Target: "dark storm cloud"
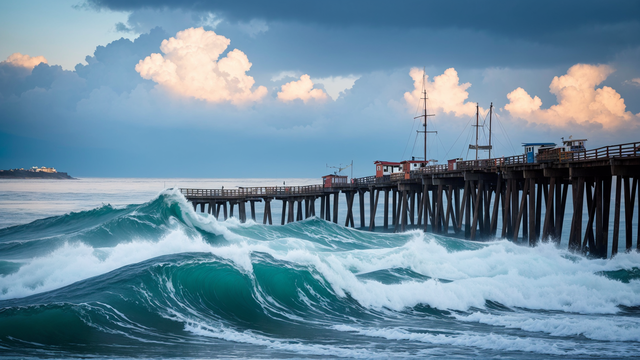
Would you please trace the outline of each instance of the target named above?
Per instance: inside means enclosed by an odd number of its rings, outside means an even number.
[[[98,46],[95,51],[93,56],[86,56],[87,65],[79,64],[75,67],[76,73],[81,77],[86,80],[89,88],[94,89],[104,85],[119,94],[125,91],[130,91],[144,81],[135,70],[135,65],[142,59],[154,52],[159,52],[160,43],[169,36],[161,28],[156,28],[151,30],[149,34],[142,34],[133,42],[127,39],[122,38],[112,42],[106,46]]]
[[[452,28],[471,29],[492,32],[508,37],[551,40],[549,35],[569,32],[575,29],[613,26],[626,23],[637,23],[640,16],[640,2],[633,0],[614,0],[610,1],[590,0],[549,0],[527,1],[497,0],[482,1],[470,0],[444,1],[399,1],[393,2],[386,0],[352,1],[334,0],[307,2],[293,0],[279,1],[247,1],[225,0],[218,1],[184,0],[86,0],[89,5],[113,10],[130,11],[147,8],[168,8],[215,12],[232,21],[248,21],[252,19],[263,19],[267,21],[309,23],[339,27],[362,26],[373,28],[382,27],[411,28]]]
[[[640,2],[634,1],[462,1],[407,1],[394,3],[378,1],[269,2],[137,0],[131,1],[107,0],[86,0],[90,7],[132,12],[126,24],[120,24],[121,31],[143,33],[155,26],[161,26],[171,35],[180,30],[215,23],[214,31],[233,40],[231,46],[242,49],[254,62],[253,72],[258,80],[260,74],[291,70],[307,72],[314,76],[345,75],[412,66],[426,66],[466,68],[506,67],[519,68],[567,68],[576,63],[609,63],[621,52],[640,45]],[[263,30],[257,33],[248,33],[246,28],[251,26],[253,20],[263,25]],[[214,21],[206,21],[211,13]]]

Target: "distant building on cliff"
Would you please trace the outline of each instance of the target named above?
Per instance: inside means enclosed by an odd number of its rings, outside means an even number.
[[[36,172],[57,173],[56,169],[55,168],[51,168],[43,167],[45,166],[38,168],[37,166],[33,166],[29,171]]]

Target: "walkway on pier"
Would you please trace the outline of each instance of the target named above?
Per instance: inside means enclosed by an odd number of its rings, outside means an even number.
[[[344,193],[347,209],[343,225],[354,227],[354,198],[358,195],[360,224],[363,228],[368,215],[368,228],[374,230],[380,196],[382,191],[383,228],[393,227],[397,231],[405,231],[410,224],[440,234],[458,234],[472,240],[497,236],[498,224],[502,224],[500,236],[515,241],[523,239],[533,246],[540,240],[560,242],[563,226],[570,226],[569,249],[600,257],[607,257],[612,191],[612,184],[615,178],[613,217],[612,256],[617,252],[621,225],[624,229],[625,250],[630,251],[633,247],[633,217],[637,197],[640,204],[638,180],[640,176],[640,142],[610,146],[548,158],[544,162],[528,163],[524,155],[484,160],[458,161],[454,169],[444,165],[428,166],[415,171],[378,177],[373,176],[353,179],[350,183],[340,183],[327,187],[322,185],[279,187],[253,187],[228,190],[222,189],[180,189],[186,198],[202,211],[226,219],[233,216],[237,204],[239,221],[246,222],[246,203],[250,203],[251,219],[256,220],[255,202],[264,202],[263,224],[272,224],[271,201],[282,200],[281,223],[297,221],[316,215],[316,200],[320,200],[319,218],[338,223],[339,194]],[[565,225],[565,210],[569,193],[573,208],[571,222]],[[640,225],[636,234],[636,249],[640,249]],[[365,209],[365,197],[368,193],[369,210]],[[621,219],[621,208],[624,202],[624,219]],[[583,224],[583,213],[586,213],[587,223]],[[640,224],[640,210],[636,216]]]

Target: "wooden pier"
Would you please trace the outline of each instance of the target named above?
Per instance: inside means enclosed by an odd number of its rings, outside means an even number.
[[[640,203],[640,142],[602,147],[572,154],[543,162],[528,163],[525,155],[481,160],[459,161],[454,168],[444,165],[427,166],[414,171],[377,177],[373,176],[353,179],[349,182],[324,185],[240,188],[236,189],[181,189],[182,194],[201,212],[207,212],[220,219],[236,216],[242,223],[247,220],[247,203],[249,203],[251,220],[256,221],[255,202],[264,202],[262,224],[272,224],[272,200],[282,201],[281,225],[315,216],[337,224],[340,194],[344,194],[346,206],[345,226],[355,227],[354,212],[354,199],[358,195],[360,228],[373,230],[376,226],[399,231],[417,227],[438,234],[458,236],[473,240],[501,237],[535,246],[540,240],[560,243],[564,226],[570,226],[568,245],[570,250],[606,259],[610,240],[612,245],[611,257],[617,253],[622,225],[626,252],[635,249],[640,250],[640,225],[633,235],[634,208]],[[379,203],[383,214],[383,224],[375,224]],[[572,206],[570,219],[565,219],[569,194]],[[609,239],[610,216],[613,216],[613,237]],[[621,206],[624,206],[624,219],[621,219]],[[586,215],[587,223],[583,227],[583,215]],[[609,214],[613,197],[613,214]],[[369,198],[367,210],[365,199],[368,193]],[[321,210],[316,214],[318,199]],[[636,215],[640,224],[640,211]],[[502,229],[498,235],[498,224]]]

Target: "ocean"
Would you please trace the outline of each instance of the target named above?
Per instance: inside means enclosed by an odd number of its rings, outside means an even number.
[[[27,180],[0,180],[0,356],[20,358],[258,358],[266,359],[329,358],[423,358],[470,359],[485,358],[516,359],[637,358],[640,353],[640,253],[620,253],[612,259],[589,259],[547,243],[531,248],[500,239],[474,242],[412,230],[404,233],[367,232],[314,218],[282,226],[232,220],[219,221],[210,215],[196,212],[176,188],[180,187],[203,188],[318,184],[318,179],[84,179],[71,181]],[[274,202],[274,225],[280,222]]]

